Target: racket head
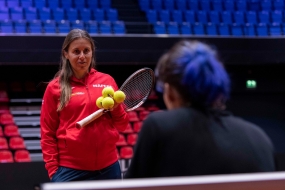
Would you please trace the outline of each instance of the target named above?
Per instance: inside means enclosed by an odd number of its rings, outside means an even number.
[[[149,68],[145,67],[145,68],[140,69],[135,72],[127,78],[120,88],[120,90],[124,92],[126,96],[126,98],[122,104],[124,108],[127,112],[130,111],[134,110],[139,107],[147,100],[153,89],[155,82],[155,76],[153,70]]]

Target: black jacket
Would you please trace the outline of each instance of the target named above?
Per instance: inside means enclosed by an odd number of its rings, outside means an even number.
[[[175,110],[154,112],[144,121],[135,149],[131,164],[125,176],[127,178],[159,177],[174,176],[185,176],[206,175],[221,174],[244,173],[275,171],[274,160],[273,146],[269,138],[259,127],[240,118],[233,116],[229,113],[224,111],[207,111],[203,112],[192,108],[180,108]]]

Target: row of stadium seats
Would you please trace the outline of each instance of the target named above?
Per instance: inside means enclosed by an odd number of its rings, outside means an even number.
[[[236,10],[246,11],[251,10],[259,11],[260,10],[283,10],[284,8],[284,0],[139,0],[139,4],[141,9],[145,11],[149,9],[159,10],[164,9],[171,10],[175,9],[182,10],[205,10],[207,11],[214,10],[218,11],[227,10],[231,11]]]
[[[185,22],[196,23],[194,22],[205,23],[203,24],[210,22],[215,24],[220,23],[230,24],[235,23],[239,24],[250,23],[254,24],[261,23],[281,23],[285,22],[285,11],[262,11],[258,12],[254,11],[246,11],[248,12],[240,11],[224,11],[220,12],[216,11],[196,11],[186,10],[188,11],[175,10],[171,11],[167,10],[162,10],[158,11],[154,10],[149,10],[145,12],[149,23],[154,23],[158,21],[167,23],[173,21],[171,22],[176,22],[180,23]]]
[[[125,34],[125,25],[123,21],[114,21],[116,22],[104,21],[100,22],[94,21],[85,22],[77,20],[72,22],[66,20],[62,20],[58,22],[52,20],[48,20],[44,21],[36,20],[28,22],[23,20],[14,21],[8,20],[0,22],[0,27],[1,33],[51,33],[49,34],[56,33],[68,33],[71,29],[76,28],[83,29],[87,31],[91,34]]]
[[[108,9],[100,9],[98,8],[93,10],[88,8],[79,9],[73,8],[64,9],[62,8],[56,8],[52,9],[44,7],[45,8],[41,8],[27,7],[29,8],[16,7],[8,8],[0,7],[0,20],[14,20],[12,21],[21,20],[26,20],[30,21],[33,20],[37,20],[37,19],[45,21],[46,20],[54,20],[58,21],[63,20],[67,20],[72,21],[77,20],[90,21],[88,20],[104,21],[102,20],[117,21],[118,19],[118,14],[117,9],[110,8]]]
[[[162,22],[158,22],[153,25],[155,34],[166,34],[175,35],[179,34],[188,35],[208,35],[215,36],[217,35],[224,36],[278,36],[285,35],[285,25],[277,23],[268,24],[264,23],[260,23],[256,25],[252,24],[244,24],[246,25],[236,24],[231,25],[223,24],[211,24],[213,23],[203,24],[199,23],[191,24],[187,22],[180,24],[173,22],[166,24]]]
[[[30,162],[31,160],[29,152],[26,150],[17,150],[13,153],[12,151],[8,150],[0,150],[0,163],[5,163],[22,162]]]
[[[109,9],[111,6],[111,0],[0,0],[0,7],[19,7],[17,6],[26,7],[34,7],[39,8],[46,7],[55,8],[59,7],[66,8],[89,8],[94,9],[99,7],[105,9]]]
[[[20,133],[17,124],[16,126],[13,117],[13,115],[5,110],[5,112],[1,113],[0,118],[0,163],[22,162],[30,162],[31,160],[30,154],[26,147],[24,140]],[[1,104],[5,104],[5,102],[1,102]]]

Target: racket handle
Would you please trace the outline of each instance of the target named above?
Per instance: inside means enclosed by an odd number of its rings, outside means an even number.
[[[81,120],[76,123],[76,126],[80,128],[82,128],[91,122],[95,120],[101,116],[103,115],[104,111],[104,109],[100,109],[90,115]]]

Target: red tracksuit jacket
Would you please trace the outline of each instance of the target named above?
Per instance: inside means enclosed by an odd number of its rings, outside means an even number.
[[[56,78],[49,83],[44,94],[41,111],[41,144],[43,156],[50,179],[57,170],[58,166],[63,166],[75,169],[92,171],[104,168],[112,164],[118,160],[116,149],[116,143],[119,137],[118,131],[124,131],[129,121],[128,115],[120,105],[111,112],[105,114],[85,127],[81,129],[76,128],[76,122],[84,118],[97,110],[96,101],[98,97],[102,96],[102,91],[105,86],[109,86],[113,87],[115,91],[119,88],[112,77],[106,74],[99,72],[92,68],[84,79],[84,82],[79,80],[74,77],[70,78],[72,91],[71,98],[67,105],[59,112],[56,111],[59,104],[60,90],[58,78]]]

